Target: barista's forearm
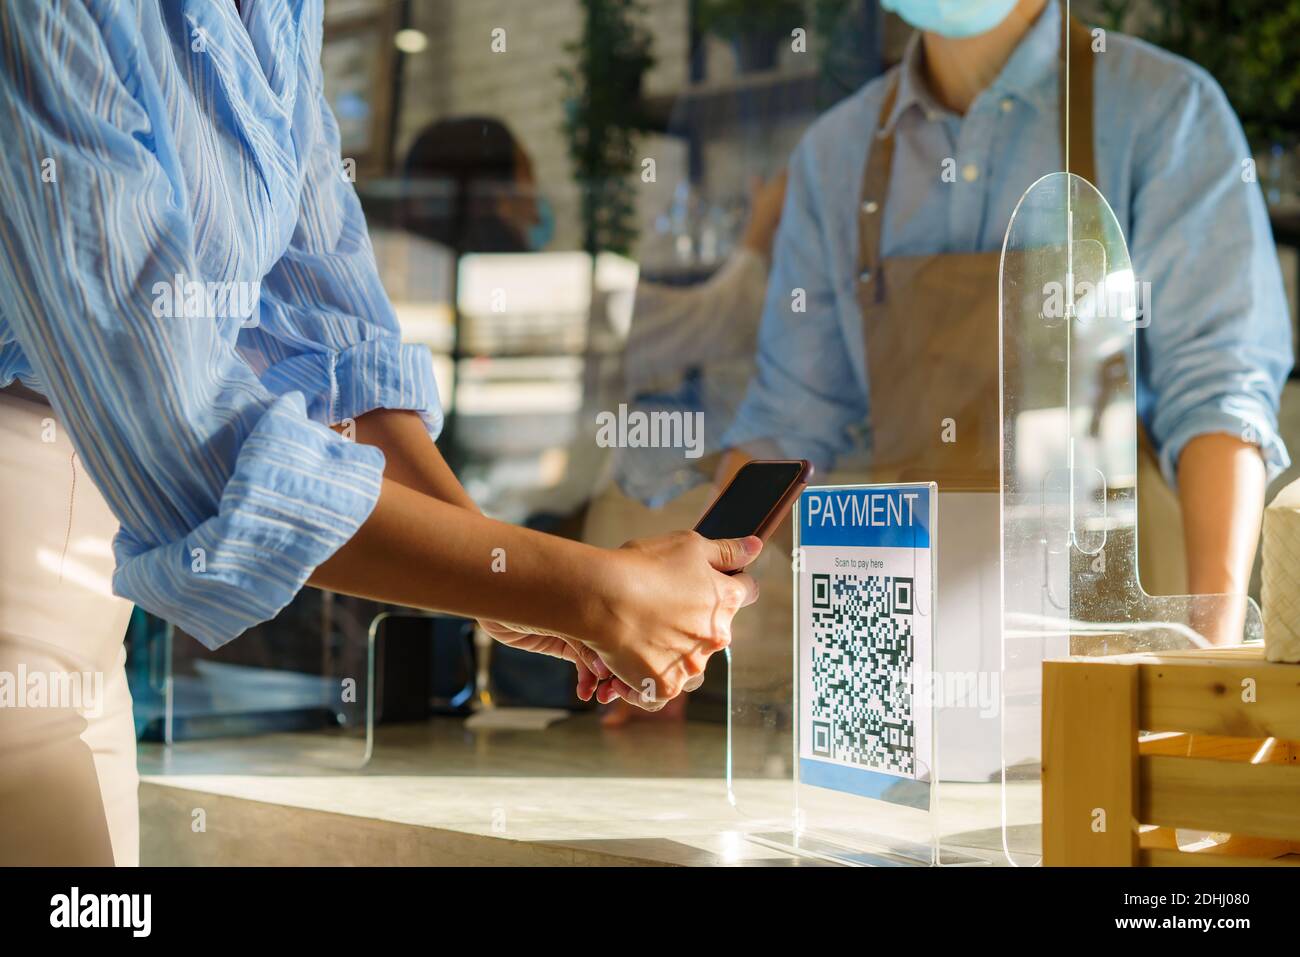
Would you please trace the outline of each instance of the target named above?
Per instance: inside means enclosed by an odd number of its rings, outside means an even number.
[[[590,634],[612,592],[613,572],[611,556],[593,547],[489,519],[476,512],[430,497],[385,477],[377,506],[352,539],[314,572],[308,582],[313,586],[369,599],[479,618],[502,620],[566,634]]]
[[[1243,593],[1247,590],[1259,535],[1266,480],[1265,465],[1257,447],[1228,434],[1206,434],[1190,440],[1179,455],[1178,476],[1187,559],[1189,591],[1194,594]]]
[[[386,456],[385,477],[431,497],[477,512],[478,508],[460,484],[432,440],[420,416],[412,411],[379,409],[358,417],[354,424],[353,439],[359,443],[379,447]]]

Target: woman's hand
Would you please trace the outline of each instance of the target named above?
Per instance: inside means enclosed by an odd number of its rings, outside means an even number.
[[[738,573],[758,556],[763,544],[757,537],[711,541],[690,530],[627,543],[610,554],[603,592],[604,614],[598,629],[578,635],[613,673],[616,679],[601,685],[602,698],[617,696],[647,710],[657,710],[679,694],[700,686],[709,655],[729,646],[733,614],[757,599],[757,584],[747,575]]]
[[[757,599],[757,586],[747,574],[733,574],[752,562],[763,546],[758,537],[710,541],[694,532],[684,531],[629,543],[600,557],[607,565],[602,581],[599,619],[575,624],[570,634],[496,621],[479,621],[492,638],[516,648],[570,660],[578,671],[578,696],[585,701],[595,696],[602,705],[619,697],[646,710],[657,711],[678,695],[700,686],[709,655],[729,645],[731,620],[737,610]]]
[[[596,652],[579,641],[556,634],[545,634],[523,626],[488,620],[479,620],[478,624],[491,638],[503,644],[522,650],[564,659],[573,663],[577,672],[577,696],[584,701],[590,700],[597,692],[600,682],[611,679],[613,674]],[[608,692],[600,703],[605,703],[617,695]]]
[[[473,510],[432,497],[385,477],[374,509],[353,537],[311,573],[311,585],[373,600],[447,612],[502,625],[495,638],[579,663],[596,678],[602,673],[597,658],[614,674],[593,691],[605,703],[615,695],[651,711],[700,683],[708,656],[729,644],[731,616],[756,598],[757,588],[749,576],[723,574],[744,568],[762,549],[758,538],[708,541],[694,532],[679,532],[606,550],[489,519]],[[583,694],[591,690],[591,677],[578,671]]]

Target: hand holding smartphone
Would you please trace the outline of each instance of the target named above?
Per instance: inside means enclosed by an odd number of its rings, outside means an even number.
[[[753,460],[744,465],[721,492],[695,526],[695,531],[709,539],[737,538],[754,535],[766,542],[789,511],[813,475],[813,466],[805,460]]]
[[[695,531],[709,540],[740,538],[755,536],[766,542],[782,521],[812,476],[813,468],[809,462],[802,460],[753,460],[744,465],[715,499],[695,526]],[[595,694],[596,700],[601,701],[603,692],[615,679],[607,678],[598,682]],[[693,690],[704,679],[701,672],[684,690]]]

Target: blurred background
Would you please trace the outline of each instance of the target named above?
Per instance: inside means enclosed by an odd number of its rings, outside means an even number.
[[[473,498],[492,516],[565,535],[583,536],[592,502],[609,492],[612,453],[595,442],[596,411],[616,409],[628,394],[624,354],[640,298],[652,287],[659,305],[716,277],[745,245],[762,185],[777,177],[804,130],[823,111],[899,60],[911,29],[867,0],[325,0],[323,63],[327,95],[341,124],[343,156],[366,211],[379,268],[408,341],[426,344],[433,353],[447,425],[439,444]],[[138,730],[143,741],[173,744],[325,730],[353,742],[358,760],[374,755],[376,725],[409,723],[501,706],[578,710],[570,665],[484,650],[466,621],[421,615],[306,589],[282,615],[215,653],[137,609],[129,641]],[[1073,4],[1077,16],[1154,41],[1207,67],[1225,88],[1248,133],[1279,245],[1295,322],[1300,234],[1300,3],[1143,0]],[[725,699],[711,668],[710,681],[692,707],[692,718],[720,722]],[[1289,387],[1282,430],[1294,450],[1300,447],[1300,392]],[[681,772],[721,766],[712,746],[683,760]],[[662,477],[683,487],[698,483],[697,475]]]

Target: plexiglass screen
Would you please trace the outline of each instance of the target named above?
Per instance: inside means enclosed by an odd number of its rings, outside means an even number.
[[[1261,633],[1260,610],[1249,597],[1232,595],[1154,596],[1144,588],[1144,574],[1165,576],[1184,561],[1180,541],[1172,538],[1159,506],[1169,493],[1137,414],[1136,352],[1144,305],[1120,227],[1105,199],[1089,182],[1073,175],[1058,172],[1040,179],[1024,194],[1009,223],[1001,264],[1002,443],[1002,580],[1003,584],[1002,735],[1005,852],[1012,863],[1034,864],[1040,856],[1039,776],[1042,660],[1070,655],[1110,655],[1258,639]]]

